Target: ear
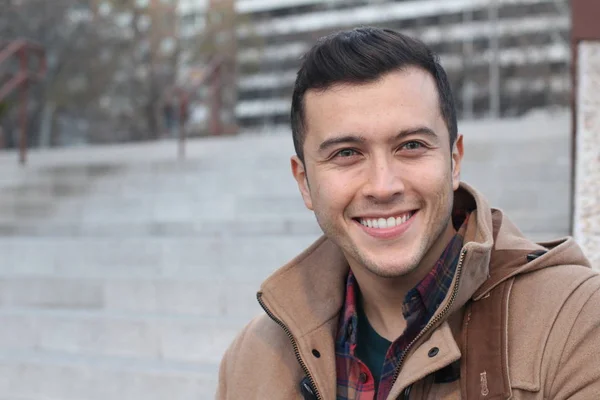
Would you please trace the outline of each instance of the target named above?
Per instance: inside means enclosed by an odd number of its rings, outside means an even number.
[[[459,134],[453,145],[451,157],[452,157],[452,176],[453,190],[457,190],[459,186],[460,182],[461,165],[464,153],[463,142],[463,135]]]
[[[304,201],[305,205],[308,209],[312,211],[313,209],[312,199],[310,193],[310,189],[307,178],[306,169],[304,163],[296,156],[291,156],[291,166],[292,172],[294,177],[297,182],[299,189]]]

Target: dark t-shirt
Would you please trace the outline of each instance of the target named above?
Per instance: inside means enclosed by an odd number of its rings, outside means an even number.
[[[387,352],[392,343],[378,334],[370,324],[362,308],[360,298],[357,302],[357,344],[355,354],[368,368],[372,374],[374,379],[376,390],[378,386],[381,375],[382,369]]]

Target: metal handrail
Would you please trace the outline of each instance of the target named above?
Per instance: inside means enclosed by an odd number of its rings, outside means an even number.
[[[0,50],[0,65],[7,62],[14,57],[18,57],[19,61],[19,72],[13,76],[0,87],[0,102],[13,92],[20,88],[20,119],[21,131],[19,145],[20,155],[19,159],[21,164],[26,164],[27,140],[27,101],[28,83],[43,79],[46,73],[47,65],[44,48],[33,42],[21,39],[8,43],[5,47]],[[29,54],[37,55],[39,62],[37,71],[29,71]]]
[[[221,68],[224,63],[223,57],[215,56],[209,63],[205,73],[193,88],[188,88],[184,89],[180,87],[171,88],[171,91],[178,96],[180,101],[185,101],[189,104],[194,97],[188,93],[197,93],[199,88],[207,84],[210,85],[210,106],[209,129],[212,135],[218,135],[222,134],[221,108],[222,108],[222,90]],[[185,151],[186,135],[184,122],[180,120],[179,129],[179,140],[178,153],[180,158],[185,158]]]
[[[40,63],[37,72],[33,73],[29,72],[31,75],[31,79],[39,80],[43,79],[46,73],[47,66],[44,48],[40,45],[31,41],[20,39],[8,43],[0,52],[0,64],[1,64],[13,56],[25,51],[30,53],[34,53],[38,56]]]
[[[9,95],[15,90],[28,81],[28,74],[21,72],[14,76],[0,88],[0,101],[4,100]]]

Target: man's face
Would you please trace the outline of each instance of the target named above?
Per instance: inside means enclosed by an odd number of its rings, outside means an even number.
[[[388,73],[374,83],[337,85],[324,91],[308,91],[305,96],[305,116],[306,136],[304,146],[305,163],[292,156],[292,169],[307,208],[313,210],[324,233],[341,248],[353,268],[362,268],[380,277],[398,277],[411,273],[430,253],[441,252],[453,232],[451,217],[454,190],[458,189],[460,166],[462,155],[462,136],[458,138],[451,151],[448,129],[441,115],[435,82],[429,74],[417,68],[409,68],[403,71]]]

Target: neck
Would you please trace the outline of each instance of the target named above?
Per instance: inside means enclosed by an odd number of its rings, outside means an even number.
[[[407,294],[414,287],[429,273],[456,232],[450,222],[446,230],[442,233],[434,245],[421,260],[418,266],[408,274],[392,278],[378,276],[364,268],[358,267],[352,269],[361,291],[361,298],[363,309],[371,325],[379,335],[392,342],[403,333],[406,327],[406,323],[402,313],[404,301]]]
[[[408,290],[399,289],[396,279],[387,279],[384,281],[376,281],[373,277],[361,276],[361,273],[354,273],[361,291],[360,302],[361,300],[363,310],[370,324],[379,335],[392,342],[403,333],[406,326],[406,322],[402,315],[402,308],[406,294]]]

